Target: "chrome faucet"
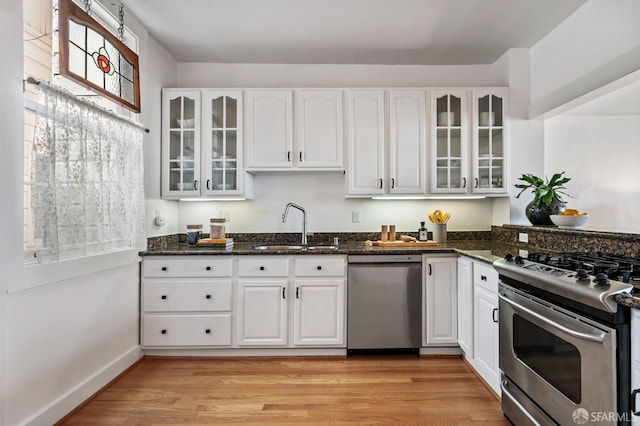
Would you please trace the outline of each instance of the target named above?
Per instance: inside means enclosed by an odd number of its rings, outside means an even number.
[[[288,203],[286,206],[284,211],[282,215],[282,223],[286,222],[287,217],[290,206],[298,209],[302,212],[303,216],[302,240],[302,245],[305,246],[307,245],[307,231],[306,212],[304,208],[294,203]]]

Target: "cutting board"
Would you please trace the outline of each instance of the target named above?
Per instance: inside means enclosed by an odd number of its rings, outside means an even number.
[[[399,248],[414,247],[418,247],[437,246],[438,243],[432,240],[426,241],[405,242],[405,241],[398,240],[396,241],[373,241],[372,244],[373,246],[386,247],[395,247]]]

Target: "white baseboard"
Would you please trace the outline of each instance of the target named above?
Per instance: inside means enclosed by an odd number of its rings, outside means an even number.
[[[217,357],[232,357],[255,356],[346,356],[347,352],[345,348],[226,348],[222,349],[145,349],[143,353],[147,356],[182,356],[187,357],[192,356]]]
[[[25,425],[39,426],[42,425],[52,425],[61,419],[101,389],[120,374],[132,365],[143,356],[143,352],[139,345],[136,345],[88,378],[83,382],[74,388],[62,395],[48,406],[25,421]]]
[[[462,355],[463,351],[457,346],[447,347],[420,347],[420,355]]]

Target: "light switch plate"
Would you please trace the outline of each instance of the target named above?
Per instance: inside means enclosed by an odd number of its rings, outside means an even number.
[[[519,241],[523,243],[527,243],[529,242],[528,238],[528,234],[526,233],[519,233]]]
[[[357,210],[353,210],[355,211],[352,211],[352,223],[360,223],[361,219],[361,212]]]

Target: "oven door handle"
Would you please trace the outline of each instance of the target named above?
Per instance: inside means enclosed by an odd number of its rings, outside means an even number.
[[[605,334],[601,333],[596,335],[579,332],[571,329],[561,324],[559,324],[514,301],[509,299],[501,294],[500,293],[499,299],[511,306],[515,311],[519,311],[528,315],[542,322],[551,327],[561,331],[573,337],[583,340],[599,343],[604,343],[605,338]]]

